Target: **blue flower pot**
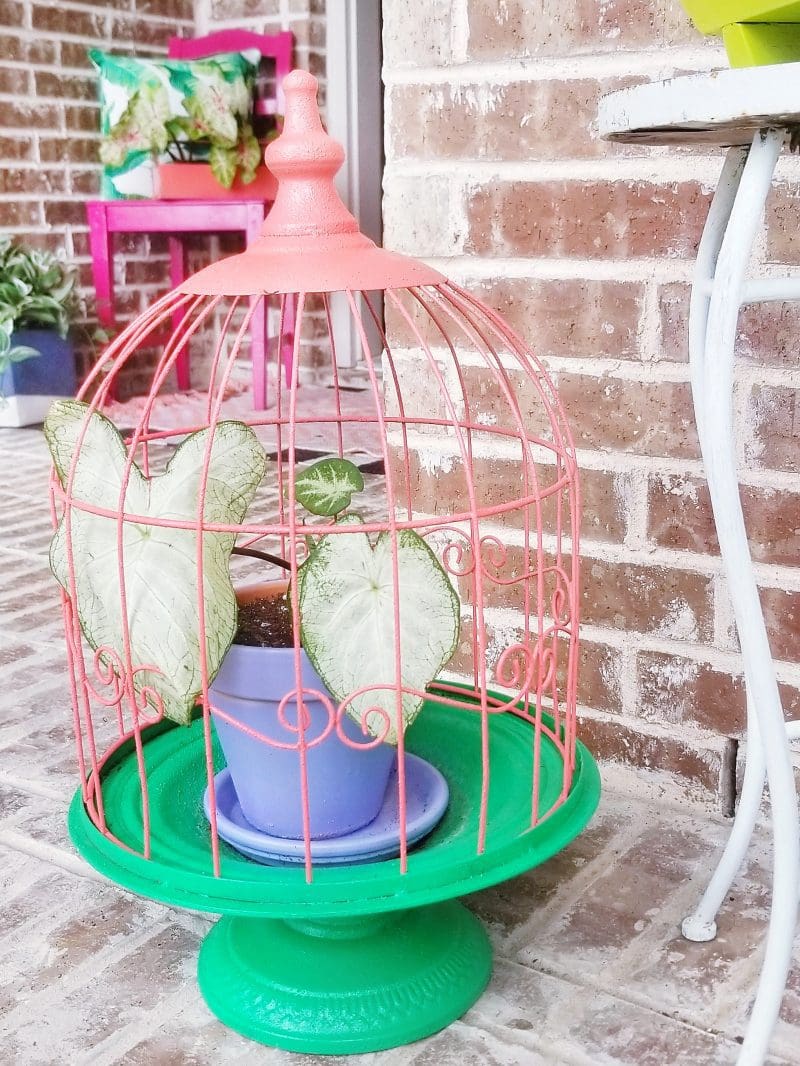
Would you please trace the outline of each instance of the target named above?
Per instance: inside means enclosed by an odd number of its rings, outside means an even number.
[[[0,403],[0,426],[20,426],[42,422],[51,403],[56,397],[73,396],[77,387],[73,344],[69,338],[62,338],[55,330],[41,329],[16,330],[11,336],[11,346],[27,346],[38,350],[40,355],[11,365],[0,375],[0,393],[6,400]]]
[[[255,827],[274,836],[296,839],[303,838],[297,700],[287,701],[283,724],[279,718],[279,706],[284,695],[296,689],[294,648],[260,648],[232,644],[209,691],[212,705],[229,714],[233,719],[275,741],[276,747],[255,738],[216,715],[213,720],[244,816]],[[381,809],[391,772],[396,762],[396,748],[383,744],[371,747],[358,724],[345,715],[340,725],[349,742],[341,740],[335,728],[329,731],[329,715],[322,702],[308,696],[304,701],[307,714],[305,734],[311,840],[350,834],[373,820]],[[305,690],[328,692],[305,654],[301,652],[302,684]]]

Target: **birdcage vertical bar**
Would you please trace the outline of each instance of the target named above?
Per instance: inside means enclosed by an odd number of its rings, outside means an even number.
[[[343,417],[339,379],[338,363],[335,336],[329,294],[324,292],[323,299],[330,357],[330,364],[336,416],[337,454],[341,459],[344,454]]]
[[[298,537],[295,482],[296,477],[297,423],[297,393],[299,381],[299,357],[300,341],[307,294],[299,291],[297,297],[291,383],[290,384],[287,454],[288,480],[286,487],[288,498],[287,518],[288,522],[288,542],[290,546],[290,584],[292,588],[298,588],[298,566],[297,551]],[[300,782],[300,794],[305,860],[305,874],[307,883],[311,882],[313,875],[306,731],[309,716],[305,705],[302,672],[300,624],[298,597],[293,595],[291,602],[292,624],[294,639],[294,662],[297,717],[297,736]]]
[[[400,873],[406,873],[408,861],[407,853],[408,847],[406,823],[407,813],[405,746],[403,711],[399,578],[398,555],[397,503],[393,476],[388,449],[388,435],[382,407],[379,383],[369,341],[352,291],[348,289],[345,294],[355,326],[371,385],[376,414],[380,428],[387,502],[386,531],[391,538],[392,555],[393,620],[395,645],[394,653],[395,677],[394,681],[397,747],[398,809],[400,836]]]
[[[221,374],[212,374],[209,390],[210,406],[208,418],[208,434],[198,488],[198,499],[196,525],[197,538],[196,569],[198,591],[197,602],[201,685],[200,700],[202,708],[206,775],[209,800],[209,815],[212,856],[212,869],[215,877],[220,877],[220,861],[216,795],[211,728],[211,710],[209,695],[204,568],[203,564],[204,550],[205,506],[211,454],[225,391],[241,349],[243,338],[249,334],[253,320],[259,311],[259,299],[252,299],[243,317],[241,325],[236,333]],[[229,311],[229,320],[235,309],[235,305]]]
[[[474,632],[478,640],[478,654],[475,658],[477,669],[477,693],[481,706],[481,752],[482,784],[477,846],[479,854],[484,850],[487,824],[490,766],[489,753],[486,669],[486,654],[487,642],[483,610],[476,607],[483,602],[482,578],[481,542],[477,503],[472,464],[467,462],[467,452],[458,415],[435,358],[428,343],[402,303],[390,292],[386,292],[401,315],[423,353],[436,380],[458,442],[462,460],[465,464],[465,479],[471,514],[470,530],[473,564],[471,575]],[[463,402],[467,392],[463,371],[454,353],[454,371],[459,382]]]
[[[500,354],[488,338],[488,329],[492,329],[492,323],[480,314],[481,308],[474,307],[468,316],[462,302],[456,301],[456,305],[466,317],[474,334],[479,338],[488,367],[492,372],[516,424],[516,435],[520,442],[522,453],[523,493],[527,498],[530,494],[530,477],[532,473],[536,536],[535,564],[531,572],[531,558],[529,506],[524,511],[522,568],[523,606],[523,647],[533,669],[530,680],[535,682],[535,700],[531,797],[531,825],[537,824],[540,815],[539,802],[540,798],[543,690],[547,677],[547,650],[545,646],[545,576],[548,571],[545,562],[543,540],[543,521],[540,490],[535,466],[528,442],[524,420],[510,380]],[[530,579],[534,575],[536,580],[536,619],[535,651],[531,652],[530,607]],[[531,685],[526,684],[524,697],[527,711]],[[493,330],[503,344],[507,338]]]

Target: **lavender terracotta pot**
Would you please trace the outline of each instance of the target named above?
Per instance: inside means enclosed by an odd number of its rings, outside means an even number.
[[[313,743],[328,727],[329,715],[321,700],[304,700],[309,719],[305,734],[311,839],[340,836],[365,826],[377,816],[383,803],[388,780],[396,760],[396,749],[388,744],[364,749],[369,740],[357,723],[344,715],[341,730],[358,748],[342,742],[334,728],[320,743]],[[260,741],[215,714],[213,720],[244,816],[255,828],[279,837],[299,839],[303,836],[301,793],[300,756],[296,747],[281,748]],[[284,710],[285,725],[279,720],[278,707],[285,694],[296,689],[294,648],[260,648],[234,644],[229,650],[209,691],[211,704],[270,739],[289,746],[297,745],[297,701],[288,701]],[[328,691],[305,654],[301,652],[303,690]]]

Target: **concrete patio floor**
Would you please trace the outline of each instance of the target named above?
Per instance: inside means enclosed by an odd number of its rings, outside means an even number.
[[[754,990],[769,905],[769,844],[763,831],[721,917],[717,942],[695,946],[680,939],[679,924],[706,880],[729,826],[699,810],[615,792],[611,773],[598,815],[583,836],[547,865],[466,901],[488,926],[495,950],[495,972],[488,990],[466,1016],[443,1033],[412,1046],[345,1060],[292,1054],[258,1046],[223,1028],[204,1007],[194,979],[198,946],[212,919],[155,904],[118,889],[82,863],[66,837],[65,810],[76,784],[64,656],[56,589],[48,570],[47,453],[39,430],[0,430],[0,690],[4,698],[0,724],[0,1062],[12,1066],[55,1064],[182,1066],[228,1063],[294,1064],[351,1062],[356,1066],[484,1066],[488,1064],[635,1064],[639,1066],[734,1063]],[[800,1064],[800,949],[769,1061]]]

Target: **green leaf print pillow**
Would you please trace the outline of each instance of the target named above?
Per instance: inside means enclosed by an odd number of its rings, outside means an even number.
[[[93,49],[87,54],[98,72],[101,109],[101,134],[100,159],[103,164],[102,194],[107,200],[154,196],[154,170],[156,162],[170,158],[168,148],[178,140],[187,159],[207,158],[210,150],[204,132],[215,146],[234,152],[242,140],[242,131],[249,132],[254,80],[260,55],[257,50],[219,54],[197,61],[119,56]]]

